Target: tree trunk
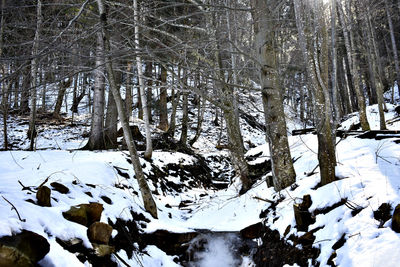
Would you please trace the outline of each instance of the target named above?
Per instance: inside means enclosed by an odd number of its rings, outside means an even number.
[[[307,45],[307,41],[305,35],[305,30],[299,0],[294,0],[295,13],[298,32],[299,44],[306,64],[307,72],[310,78],[311,86],[315,100],[314,109],[316,117],[318,144],[318,157],[320,168],[321,184],[324,185],[329,183],[335,180],[335,173],[336,159],[334,142],[331,126],[330,108],[327,104],[326,82],[327,82],[326,70],[322,69],[323,73],[319,70],[320,63],[316,56],[311,57]],[[321,42],[321,55],[328,52],[323,50],[327,48],[326,44],[327,40],[323,37],[325,32],[322,32],[322,39],[317,41]],[[315,31],[313,35],[314,41],[311,42],[313,49],[317,49],[316,44],[316,35],[321,33],[319,31]],[[320,20],[315,22],[320,24],[318,29],[324,31],[324,26]],[[321,62],[322,66],[328,62]],[[320,10],[316,12],[322,12]]]
[[[364,131],[370,130],[370,127],[367,118],[365,99],[364,95],[360,86],[359,66],[356,53],[354,35],[352,27],[352,21],[346,22],[342,6],[340,1],[338,2],[339,18],[342,26],[345,44],[347,54],[347,58],[352,79],[353,83],[353,87],[357,96],[358,108],[360,115],[360,120],[361,126]]]
[[[337,0],[332,0],[331,7],[331,38],[332,60],[332,76],[331,80],[332,84],[331,92],[332,96],[332,106],[335,124],[335,126],[337,125],[341,117],[339,106],[338,98],[337,79],[337,53],[336,26],[336,9],[337,3],[336,5]]]
[[[118,114],[117,109],[113,95],[110,91],[108,94],[107,107],[105,122],[105,126],[104,135],[106,146],[107,149],[113,149],[117,148],[117,132]],[[119,93],[120,88],[117,76],[120,76],[116,73],[115,77],[117,85],[116,84]]]
[[[7,121],[9,105],[8,106],[9,98],[9,93],[12,82],[13,81],[9,81],[7,85],[5,80],[1,83],[2,95],[2,103],[1,108],[2,106],[3,124],[3,130],[4,146],[4,150],[8,150],[8,137],[7,132],[8,134],[7,125]],[[4,20],[4,16],[5,0],[1,0],[1,19],[0,40],[0,57],[3,56],[4,33],[4,29],[5,25]],[[3,66],[3,71],[2,76],[6,76],[6,74]]]
[[[139,86],[143,111],[143,115],[145,123],[146,133],[146,150],[143,157],[147,160],[151,160],[153,150],[152,145],[151,133],[150,124],[150,116],[148,110],[147,104],[148,105],[145,92],[145,86],[143,76],[142,65],[142,61],[140,56],[136,54],[136,60],[138,75]],[[134,0],[133,5],[134,3],[134,10],[135,32],[135,48],[138,52],[140,50],[139,35],[139,19],[138,15],[139,11],[138,9],[137,0]]]
[[[32,85],[31,94],[31,102],[30,119],[29,128],[28,132],[30,141],[30,146],[29,150],[32,151],[34,150],[34,142],[36,135],[36,119],[37,97],[37,71],[38,73],[37,58],[39,43],[40,33],[42,21],[42,4],[41,0],[37,0],[37,22],[35,36],[33,42],[32,54],[31,67]]]
[[[260,79],[262,90],[262,99],[263,103],[266,127],[267,127],[266,133],[271,155],[272,168],[274,185],[275,190],[279,191],[289,186],[295,182],[296,176],[292,160],[288,143],[287,132],[284,112],[281,88],[278,81],[277,50],[277,42],[275,35],[273,21],[270,17],[266,17],[265,14],[271,14],[274,7],[273,1],[255,0],[254,8],[258,11],[255,16],[256,48],[261,65],[260,74]]]
[[[160,91],[160,120],[158,128],[164,131],[168,131],[168,119],[167,100],[167,90],[166,86],[167,80],[167,71],[162,65],[161,67],[161,75],[160,80],[161,84]]]
[[[106,148],[108,148],[113,149],[117,147],[117,135],[118,113],[117,108],[114,99],[113,94],[109,91],[108,98],[107,109],[105,123],[105,136]],[[121,84],[122,74],[121,72],[114,72],[114,76],[118,91],[119,93]]]
[[[362,30],[368,49],[367,56],[369,63],[369,68],[371,79],[371,83],[375,88],[378,102],[378,106],[380,121],[380,130],[385,130],[386,126],[384,114],[383,86],[379,72],[378,67],[374,42],[374,37],[372,32],[373,30],[369,21],[369,12],[368,10],[364,20],[364,26],[366,26],[366,30]]]
[[[205,108],[206,100],[199,97],[198,102],[198,108],[197,121],[196,132],[194,137],[189,141],[189,145],[192,146],[197,141],[201,134],[203,120],[204,116],[204,112]]]
[[[216,90],[221,100],[223,108],[222,110],[226,125],[227,136],[228,136],[229,147],[234,165],[239,173],[242,184],[239,194],[244,194],[250,189],[252,184],[249,175],[248,165],[244,155],[245,153],[237,109],[237,100],[235,96],[234,88],[228,85],[225,80],[226,78],[222,57],[220,44],[221,40],[219,39],[221,35],[218,32],[218,23],[214,17],[209,22],[213,29],[212,36],[215,41],[215,58],[217,70],[214,74],[217,82]]]
[[[29,106],[29,102],[31,79],[31,66],[29,63],[28,66],[24,69],[23,74],[22,88],[21,92],[20,103],[19,108],[20,106],[20,112],[21,114],[25,114],[29,112],[30,110]]]
[[[59,87],[56,103],[53,113],[53,117],[57,119],[60,119],[60,113],[62,105],[62,102],[64,98],[67,89],[71,84],[71,80],[69,77],[67,80],[63,81],[60,82]]]
[[[41,106],[41,110],[42,112],[46,112],[46,101],[47,83],[47,71],[44,71],[41,76],[42,92]]]
[[[97,37],[96,58],[95,62],[94,81],[93,106],[90,135],[88,142],[84,148],[91,150],[105,149],[104,134],[104,117],[105,95],[105,87],[104,64],[104,59],[103,42],[101,33],[97,33]]]
[[[133,109],[133,103],[132,84],[132,77],[131,73],[132,69],[132,62],[129,61],[127,64],[126,86],[126,93],[125,104],[127,112],[127,115],[128,121],[131,121],[132,117]]]
[[[126,111],[120,94],[117,87],[113,73],[112,60],[111,56],[107,54],[105,62],[106,62],[106,68],[109,79],[109,83],[110,89],[114,97],[121,122],[125,139],[127,144],[130,155],[135,172],[136,178],[138,182],[142,196],[143,201],[145,210],[151,214],[155,218],[157,218],[157,209],[156,204],[153,198],[149,187],[145,179],[138,154],[137,153],[136,149],[130,129],[129,124],[126,118]],[[105,53],[110,52],[110,48],[108,31],[107,26],[107,15],[103,4],[103,0],[97,0],[100,17],[100,22],[101,22],[103,46]],[[136,0],[134,0],[134,10],[138,11],[137,10],[137,4]]]
[[[8,135],[7,124],[8,110],[9,108],[8,103],[10,87],[12,83],[11,81],[7,83],[4,81],[3,80],[2,87],[2,106],[3,124],[4,146],[4,150],[8,150]]]
[[[176,114],[178,105],[180,101],[180,95],[181,95],[180,91],[177,91],[176,94],[172,90],[172,110],[170,118],[170,126],[168,129],[168,134],[172,137],[174,137],[175,132],[176,128]]]
[[[400,96],[400,71],[398,55],[397,47],[394,33],[394,29],[390,12],[389,3],[388,5],[388,0],[385,0],[385,7],[388,21],[391,39],[392,48],[393,52],[393,56],[395,68],[396,76],[398,87],[398,93]]]
[[[146,63],[145,70],[145,76],[147,80],[147,88],[145,96],[146,100],[146,105],[149,122],[149,123],[153,123],[152,110],[153,92],[152,94],[153,88],[153,63],[149,61],[149,62]]]
[[[188,92],[184,92],[183,95],[182,112],[181,131],[180,141],[179,141],[182,145],[186,145],[187,144],[188,130],[188,119],[189,121],[188,112]]]

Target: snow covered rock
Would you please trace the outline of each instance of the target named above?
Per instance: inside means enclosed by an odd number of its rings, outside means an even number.
[[[293,205],[294,215],[296,223],[296,226],[299,231],[307,231],[309,225],[315,222],[315,220],[312,215],[309,211],[308,209],[311,207],[312,203],[311,196],[308,194],[303,196],[303,198],[302,203]]]
[[[37,202],[38,205],[45,207],[51,207],[51,203],[50,199],[51,193],[51,189],[46,186],[40,186],[36,194]]]
[[[111,236],[112,230],[113,230],[111,226],[105,223],[99,222],[94,222],[88,229],[87,233],[88,235],[89,240],[93,243],[102,244],[108,244],[109,241]]]
[[[65,219],[69,220],[70,221],[75,222],[88,227],[89,226],[93,223],[96,222],[100,221],[102,210],[103,212],[103,205],[99,203],[91,203],[89,204],[79,204],[81,205],[71,207],[68,211],[62,213]]]
[[[48,253],[50,249],[50,245],[47,240],[43,237],[31,231],[23,230],[22,232],[16,235],[12,236],[5,236],[0,239],[0,266],[18,266],[22,267],[29,266],[36,266],[35,264],[39,261]]]
[[[400,204],[398,204],[395,209],[394,214],[393,212],[392,223],[392,228],[395,232],[400,233]]]
[[[62,194],[66,194],[69,193],[69,188],[64,185],[57,182],[53,182],[50,184],[53,189],[54,190]]]

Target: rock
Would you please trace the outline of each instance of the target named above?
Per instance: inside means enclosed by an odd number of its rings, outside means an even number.
[[[262,222],[260,222],[249,226],[245,228],[240,231],[241,237],[247,239],[253,239],[261,237],[263,232],[263,227],[264,227]]]
[[[45,207],[51,207],[50,197],[51,195],[51,189],[46,186],[40,186],[36,194],[37,202],[38,205]]]
[[[308,211],[309,207],[311,207],[312,203],[311,196],[309,195],[304,195],[303,198],[302,203],[293,205],[294,213],[296,222],[296,226],[299,231],[307,231],[309,225],[315,222],[315,220],[310,212]]]
[[[76,207],[72,206],[68,211],[62,213],[63,217],[68,220],[74,222],[78,223],[82,225],[87,226],[88,225],[88,221],[87,214],[85,209],[81,207]]]
[[[315,240],[316,237],[314,235],[312,231],[310,231],[301,236],[296,240],[298,245],[299,244],[300,244],[304,246],[311,246]]]
[[[89,239],[92,243],[101,244],[108,244],[113,228],[109,225],[105,223],[99,222],[95,222],[88,228],[87,233]]]
[[[30,266],[36,266],[36,263],[42,259],[50,250],[50,246],[47,240],[43,237],[31,231],[23,230],[22,232],[16,235],[12,236],[7,236],[0,238],[0,266],[17,266],[21,267]]]
[[[197,236],[198,236],[198,232],[176,233],[170,232],[166,230],[158,230],[154,232],[142,235],[142,240],[144,244],[149,245],[155,245],[169,255],[181,255],[186,251],[188,247],[188,243]]]
[[[248,166],[249,172],[249,177],[252,179],[257,179],[263,176],[271,171],[271,161],[268,159],[263,160],[265,161],[260,161],[260,160],[252,162],[249,162]]]
[[[109,197],[105,196],[101,196],[100,198],[106,203],[111,205],[112,203],[112,201]]]
[[[54,182],[50,184],[52,186],[53,190],[54,190],[60,193],[65,194],[69,193],[69,188],[65,186],[64,185],[57,182]]]
[[[382,227],[384,223],[390,219],[391,217],[392,208],[390,204],[386,203],[384,203],[379,206],[378,210],[374,211],[374,218],[379,221],[380,221],[380,226],[378,227]]]
[[[255,266],[284,266],[285,264],[292,265],[297,264],[300,266],[317,266],[317,262],[316,260],[320,253],[319,249],[315,247],[311,246],[304,246],[301,248],[295,246],[297,245],[292,245],[283,238],[281,238],[279,233],[277,230],[273,230],[265,226],[264,231],[262,238],[262,244],[258,248],[253,258]]]
[[[68,211],[62,213],[65,219],[69,220],[70,221],[75,222],[88,227],[89,226],[95,222],[101,221],[100,220],[103,209],[103,205],[99,203],[91,203],[89,204],[79,204],[81,205],[71,207]]]
[[[85,208],[87,215],[88,221],[88,225],[89,227],[92,223],[100,221],[101,216],[103,209],[103,205],[99,203],[93,202],[89,204],[80,204]]]
[[[291,229],[291,225],[288,225],[285,230],[284,234],[283,235],[284,237],[288,235]]]
[[[116,249],[112,246],[104,244],[93,244],[94,251],[96,256],[100,257],[104,257],[108,255],[111,255],[115,250]]]
[[[399,203],[396,207],[392,217],[392,228],[395,232],[400,233],[400,205]]]
[[[400,115],[400,106],[396,106],[395,109],[394,109],[397,114]]]
[[[339,249],[340,248],[344,245],[347,240],[346,239],[346,235],[347,234],[343,233],[340,239],[336,242],[335,243],[334,245],[333,243],[332,249],[335,250]]]
[[[144,140],[145,138],[141,133],[139,127],[136,125],[130,125],[129,128],[130,126],[131,133],[134,140]],[[123,137],[123,130],[121,127],[117,132],[117,136],[119,137]]]

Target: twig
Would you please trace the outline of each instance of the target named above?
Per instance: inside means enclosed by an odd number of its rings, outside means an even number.
[[[114,255],[114,256],[126,266],[128,267],[132,267],[130,265],[117,254],[117,252],[116,252],[112,254]]]
[[[19,164],[18,164],[13,155],[11,151],[9,151],[11,156],[12,156],[13,160],[17,166],[18,165],[21,169],[25,169]]]
[[[21,222],[26,222],[26,219],[23,219],[21,218],[19,213],[15,206],[3,196],[2,197],[3,199],[12,206],[12,207],[11,211],[12,210],[14,209],[16,212],[18,217]]]
[[[57,173],[62,173],[62,171],[58,171],[53,173],[51,173],[40,185],[36,188],[39,188],[43,186],[44,184],[48,182],[49,178],[53,175]]]
[[[317,164],[314,169],[310,172],[305,175],[308,177],[312,175],[315,174],[315,170],[319,167],[319,164]]]
[[[276,203],[275,202],[270,200],[261,198],[257,196],[254,196],[253,198],[258,200],[266,202],[272,204]]]
[[[22,187],[22,192],[24,190],[28,190],[34,193],[34,192],[30,187],[30,186],[27,187],[26,185],[25,187],[19,179],[18,182]]]

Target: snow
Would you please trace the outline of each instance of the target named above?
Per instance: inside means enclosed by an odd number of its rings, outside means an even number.
[[[320,180],[318,168],[310,174],[318,164],[317,155],[317,139],[315,135],[289,136],[292,157],[296,159],[294,166],[297,174],[296,188],[282,190],[279,194],[267,186],[264,177],[246,194],[239,196],[240,182],[237,176],[227,189],[218,191],[201,188],[186,189],[182,192],[154,195],[159,211],[159,219],[154,219],[144,211],[137,184],[132,166],[127,162],[125,153],[118,151],[89,152],[85,151],[67,151],[81,146],[83,140],[64,138],[75,136],[75,128],[63,134],[53,129],[43,130],[38,147],[53,147],[53,149],[32,151],[0,151],[0,195],[6,199],[0,198],[0,236],[10,235],[25,229],[33,231],[48,239],[51,250],[39,264],[43,266],[88,266],[87,262],[82,264],[75,255],[65,250],[55,241],[56,237],[66,240],[79,238],[88,249],[92,246],[87,237],[86,227],[65,220],[61,213],[80,203],[98,202],[104,205],[101,222],[115,221],[119,218],[132,219],[131,210],[145,215],[150,221],[142,231],[149,233],[161,229],[183,233],[197,230],[220,231],[237,231],[263,220],[271,229],[279,230],[282,237],[288,225],[292,226],[289,234],[302,235],[295,228],[293,204],[299,202],[305,194],[310,194],[313,202],[310,211],[320,210],[333,205],[343,199],[347,199],[347,205],[342,205],[324,214],[318,214],[309,229],[324,227],[315,233],[315,246],[321,249],[318,260],[322,266],[327,266],[327,261],[333,251],[332,246],[345,234],[346,241],[343,247],[337,249],[336,266],[398,266],[400,255],[397,251],[400,246],[400,235],[391,230],[391,219],[380,228],[372,213],[383,203],[390,203],[394,208],[400,201],[400,145],[393,142],[397,137],[377,141],[352,137],[337,141],[337,175],[340,179],[322,187],[315,189]],[[209,240],[206,254],[199,254],[199,266],[238,266],[237,259],[231,256],[229,240],[214,238]],[[174,261],[175,257],[168,255],[157,247],[150,245],[130,259],[123,250],[117,252],[118,256],[132,266],[181,266]],[[65,195],[52,190],[52,207],[40,207],[25,200],[35,199],[34,193],[22,189],[22,184],[33,189],[48,179],[45,185],[55,182],[62,183],[71,190]],[[178,152],[154,151],[152,163],[159,168],[171,164],[186,166],[196,164],[197,158]],[[269,158],[268,146],[259,132],[250,134],[251,129],[245,128],[245,140],[258,145],[247,152],[246,157],[254,157],[253,164]],[[217,127],[213,131],[201,137],[196,146],[203,156],[227,155],[226,151],[215,150]],[[258,216],[271,204],[263,200],[276,200],[280,195],[286,198],[276,206],[276,212],[263,219]],[[368,107],[368,117],[372,129],[379,129],[379,118],[376,105]],[[358,121],[357,114],[353,114],[341,127],[345,130]],[[120,177],[113,166],[126,170],[131,179]],[[395,118],[394,106],[388,104],[389,111],[386,115],[387,120]],[[185,200],[193,201],[189,209],[179,209],[179,204]],[[23,132],[16,131],[24,128],[17,126],[12,133],[12,138],[23,137]],[[152,171],[150,163],[142,159],[145,173]],[[244,258],[241,266],[253,266],[250,258]],[[353,216],[351,207],[357,207],[362,209],[357,215]],[[108,196],[112,201],[112,205],[105,203],[101,196]],[[19,220],[16,212],[5,199],[15,206],[23,221]],[[390,129],[399,129],[399,122],[388,125]],[[178,179],[169,175],[168,180],[178,183]],[[91,191],[92,197],[84,193]],[[208,113],[208,119],[214,114]]]

